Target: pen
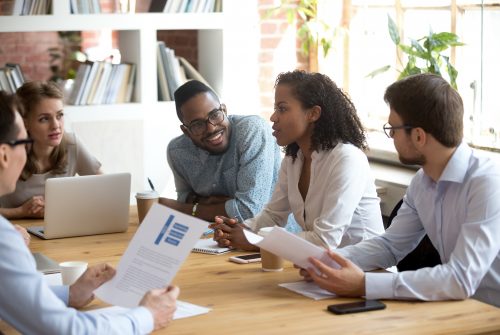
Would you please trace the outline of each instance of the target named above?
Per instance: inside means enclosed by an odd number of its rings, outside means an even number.
[[[207,229],[203,234],[203,236],[207,236],[213,233],[215,231],[212,229]]]
[[[153,191],[155,191],[154,185],[153,184],[149,177],[147,179],[150,186]]]

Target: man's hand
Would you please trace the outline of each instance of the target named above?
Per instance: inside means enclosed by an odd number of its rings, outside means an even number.
[[[230,247],[239,249],[243,250],[254,251],[259,251],[259,248],[249,243],[245,236],[243,232],[244,226],[235,219],[233,217],[232,219],[221,216],[215,216],[215,223],[209,226],[214,229],[214,239],[220,247]]]
[[[43,218],[44,216],[44,209],[45,205],[44,198],[43,196],[34,196],[28,200],[19,207],[20,214],[19,217],[39,218]]]
[[[31,239],[29,234],[25,228],[16,224],[15,223],[14,227],[23,238],[24,242],[26,245],[27,247],[30,243],[30,241]]]
[[[365,295],[365,274],[361,269],[349,260],[340,255],[330,251],[328,251],[328,255],[342,267],[339,269],[335,269],[314,258],[309,258],[310,262],[319,270],[320,274],[317,274],[316,270],[311,267],[306,270],[302,269],[301,268],[300,273],[306,281],[313,281],[322,288],[341,296],[346,296],[357,297]]]
[[[100,264],[89,268],[88,268],[76,282],[70,286],[69,293],[69,301],[68,306],[76,308],[80,308],[88,304],[94,297],[93,291],[105,282],[111,279],[116,273],[115,269],[106,264]]]
[[[138,304],[149,309],[153,316],[154,320],[154,331],[165,327],[172,321],[174,313],[176,309],[176,301],[180,291],[178,287],[174,286],[170,286],[162,289],[154,289],[147,292]]]
[[[185,208],[182,206],[185,205],[183,206],[187,205],[172,199],[160,197],[159,199],[159,203],[163,205],[178,211],[185,212]]]

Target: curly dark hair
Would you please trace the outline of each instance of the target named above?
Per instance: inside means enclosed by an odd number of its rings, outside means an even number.
[[[312,73],[301,70],[295,70],[295,71],[280,73],[277,78],[275,84],[275,88],[279,85],[288,85],[291,89],[293,96],[300,101],[303,108],[310,108],[318,105],[321,109],[321,115],[314,125],[311,141],[311,150],[330,150],[334,148],[337,143],[350,143],[363,150],[368,148],[366,141],[365,131],[357,115],[356,109],[354,105],[347,95],[327,76],[319,73]],[[299,149],[298,144],[294,142],[283,148],[286,155],[295,158]]]

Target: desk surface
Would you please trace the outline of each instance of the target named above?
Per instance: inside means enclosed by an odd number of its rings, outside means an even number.
[[[219,334],[223,333],[240,334],[403,334],[476,334],[481,333],[500,334],[500,309],[472,299],[461,301],[437,302],[412,302],[384,301],[387,306],[385,310],[346,315],[334,315],[326,311],[326,305],[352,301],[356,299],[330,299],[315,301],[277,286],[279,283],[296,281],[300,279],[298,272],[290,263],[286,264],[283,272],[261,272],[260,263],[238,264],[228,262],[228,255],[208,255],[192,253],[181,268],[173,282],[181,288],[180,300],[208,307],[212,309],[208,314],[174,321],[169,327],[155,333],[160,334]],[[84,260],[92,264],[107,262],[115,267],[137,228],[137,215],[134,207],[131,212],[131,225],[126,233],[50,240],[46,241],[33,237],[31,247],[32,252],[41,252],[57,261],[76,260]],[[0,322],[0,330],[7,334],[15,334],[14,330],[4,323]],[[103,303],[96,300],[88,308],[104,307]],[[16,221],[23,226],[34,225],[33,221]]]

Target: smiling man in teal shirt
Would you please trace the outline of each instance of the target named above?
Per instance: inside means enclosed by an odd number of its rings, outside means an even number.
[[[254,116],[227,115],[226,105],[220,103],[219,99],[212,89],[198,81],[192,80],[181,86],[175,93],[175,103],[183,134],[170,142],[167,149],[167,160],[173,172],[177,194],[177,200],[161,198],[160,203],[185,213],[212,221],[217,214],[244,220],[250,218],[260,211],[270,198],[276,181],[281,160],[279,149],[273,137],[270,126],[260,117]]]

